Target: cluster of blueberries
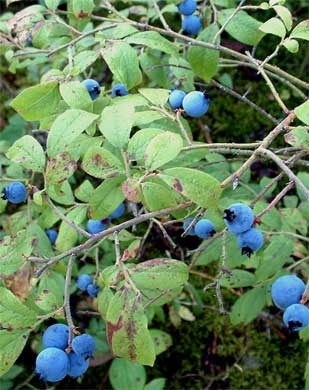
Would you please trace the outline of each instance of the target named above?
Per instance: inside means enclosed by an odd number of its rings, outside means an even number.
[[[67,375],[73,378],[77,378],[83,375],[88,368],[90,359],[93,355],[95,348],[95,342],[92,336],[85,334],[80,335],[73,338],[71,347],[69,349],[69,326],[62,324],[54,324],[47,328],[43,335],[43,345],[44,349],[39,353],[36,359],[36,372],[40,377],[40,379],[51,382],[57,382],[65,378]]]
[[[92,100],[94,100],[99,97],[101,90],[99,83],[95,80],[91,79],[87,79],[83,81],[82,82],[82,83],[86,88]],[[124,84],[118,83],[119,84],[115,84],[112,88],[112,98],[128,95],[128,92]]]
[[[282,310],[284,310],[283,317],[283,321],[290,331],[298,331],[309,325],[309,308],[300,302],[305,291],[306,287],[304,282],[300,278],[295,275],[286,275],[279,278],[272,284],[271,291],[272,298],[275,305]]]
[[[85,291],[92,297],[96,297],[100,289],[98,285],[94,283],[93,284],[93,279],[91,275],[87,274],[83,274],[79,276],[77,280],[77,285],[80,290]]]
[[[258,229],[253,227],[255,217],[251,208],[243,203],[236,203],[231,205],[226,209],[224,211],[224,221],[229,231],[237,237],[237,241],[242,254],[249,257],[255,252],[262,247],[264,240],[262,232]],[[195,235],[203,239],[209,238],[215,234],[215,225],[209,220],[205,219],[201,219],[193,226],[189,230],[186,234]],[[194,219],[195,218],[187,218],[183,224],[183,229],[187,230]]]
[[[193,91],[186,94],[184,91],[176,89],[170,92],[169,99],[169,103],[171,107],[175,110],[183,108],[186,113],[190,116],[196,118],[203,116],[208,110],[210,102],[209,96],[208,96],[207,92]]]
[[[191,35],[197,35],[199,32],[202,26],[201,18],[199,16],[195,15],[194,14],[197,8],[197,4],[195,0],[185,0],[178,4],[178,9],[180,13],[184,16],[182,22],[182,29],[184,34]]]

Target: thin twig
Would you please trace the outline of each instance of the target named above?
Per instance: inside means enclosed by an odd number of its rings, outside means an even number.
[[[64,309],[66,317],[67,322],[69,327],[69,331],[68,348],[70,349],[71,347],[74,329],[75,329],[72,317],[70,305],[70,291],[71,287],[72,269],[74,262],[75,258],[75,254],[72,254],[70,257],[67,268],[66,275],[65,283],[64,298]]]
[[[166,21],[156,1],[157,0],[152,0],[153,5],[156,12],[164,28],[168,31],[172,31],[170,27]]]
[[[67,224],[72,228],[85,237],[89,238],[92,235],[77,225],[68,218],[63,214],[60,211],[53,203],[49,196],[45,194],[45,195],[42,196],[45,201],[47,202],[54,212],[61,220]]]
[[[189,146],[192,146],[192,142],[189,137],[186,130],[183,125],[180,118],[181,116],[181,110],[177,110],[176,112],[176,116],[175,117],[180,129],[182,134],[186,141]]]

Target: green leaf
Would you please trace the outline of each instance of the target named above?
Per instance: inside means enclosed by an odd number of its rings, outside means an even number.
[[[22,304],[18,298],[9,290],[0,286],[0,320],[1,328],[9,332],[14,331],[26,329],[34,324],[36,320],[36,313],[31,310],[26,306]]]
[[[74,15],[78,18],[84,18],[91,15],[92,12],[94,8],[94,4],[93,0],[74,0],[72,3],[73,7],[73,11]]]
[[[28,235],[30,234],[32,238],[33,252],[39,256],[44,257],[52,257],[54,254],[51,244],[49,239],[44,231],[37,223],[33,222],[34,223],[31,223],[27,229]]]
[[[46,171],[46,178],[48,185],[60,184],[73,175],[73,174],[77,168],[77,164],[67,152],[62,153],[58,154],[53,157],[49,158],[48,161]]]
[[[144,204],[148,210],[153,211],[160,210],[166,208],[173,207],[177,206],[179,198],[178,194],[170,188],[165,185],[157,183],[150,182],[146,182],[142,184],[142,193],[144,200]]]
[[[0,273],[7,275],[14,273],[25,261],[26,257],[30,256],[32,249],[32,236],[28,234],[27,230],[22,230],[17,233],[11,236],[4,236],[1,243],[0,248]]]
[[[130,287],[123,286],[112,298],[107,313],[107,335],[108,341],[112,349],[114,355],[125,358],[138,363],[146,365],[153,366],[155,359],[155,353],[153,341],[147,326],[147,318],[145,314],[141,296],[137,296]]]
[[[282,20],[284,22],[285,26],[288,31],[292,28],[293,21],[292,19],[292,15],[288,8],[285,7],[280,5],[278,5],[273,7],[277,14]]]
[[[154,171],[161,166],[174,159],[180,152],[183,146],[183,142],[182,138],[178,135],[171,132],[167,131],[163,133],[156,136],[151,140],[146,149],[144,157],[146,169],[150,171]]]
[[[56,310],[62,306],[64,297],[63,298],[64,284],[64,277],[57,273],[49,273],[45,275],[40,281],[38,291],[35,298],[35,302],[38,307],[45,312],[51,312]],[[59,286],[59,275],[62,280],[62,284]]]
[[[86,180],[81,183],[81,184],[75,191],[75,197],[83,202],[88,202],[94,190],[94,188],[92,184],[89,180]]]
[[[104,59],[116,79],[122,83],[125,84],[128,90],[136,86],[142,82],[142,75],[141,71],[139,67],[139,63],[137,54],[136,50],[131,47],[128,43],[124,42],[113,42],[111,45],[101,50]]]
[[[231,317],[231,321],[233,325],[237,325],[241,323],[247,324],[254,320],[262,310],[266,302],[266,287],[256,287],[242,295],[235,303],[232,308]]]
[[[176,260],[160,258],[149,260],[138,264],[131,269],[130,270],[131,277],[136,286],[141,290],[146,289],[151,289],[156,290],[157,295],[166,290],[181,287],[188,279],[188,268],[186,264],[180,261]]]
[[[308,131],[305,127],[299,126],[298,126],[292,130],[288,133],[284,135],[284,138],[287,143],[296,147],[305,148],[305,149],[309,149],[309,135]]]
[[[169,54],[177,56],[178,51],[176,45],[161,36],[158,32],[152,31],[148,31],[144,32],[140,32],[132,35],[124,40],[131,44],[143,45],[160,51]]]
[[[131,160],[142,162],[144,161],[144,156],[147,146],[152,139],[156,136],[160,134],[164,133],[164,131],[160,129],[152,128],[148,128],[143,130],[137,131],[129,141],[128,147],[127,151],[130,159]]]
[[[85,172],[94,177],[104,179],[108,177],[112,177],[120,173],[124,173],[124,168],[122,162],[118,160],[116,156],[108,150],[102,147],[97,146],[88,149],[85,154],[83,160],[82,164],[82,168]]]
[[[154,111],[141,111],[139,112],[135,112],[134,117],[134,126],[141,127],[150,124],[155,121],[163,118],[163,116],[161,113]]]
[[[299,119],[304,123],[307,125],[309,125],[309,100],[307,100],[307,101],[300,105],[295,108],[294,110],[297,117]]]
[[[0,336],[0,377],[4,374],[10,369],[17,359],[21,353],[27,341],[29,335],[29,331],[21,331],[7,332],[1,331]]]
[[[165,351],[173,344],[172,337],[167,333],[161,330],[157,329],[150,329],[150,333],[152,337],[154,343],[155,351],[156,355],[158,355]]]
[[[64,220],[61,224],[56,242],[56,247],[59,251],[63,252],[73,247],[78,239],[78,232],[67,224]],[[69,220],[73,222],[77,225],[79,225],[86,219],[87,211],[87,207],[82,205],[83,206],[77,206],[66,215]]]
[[[164,390],[165,386],[166,380],[165,378],[156,378],[154,379],[145,385],[144,390]]]
[[[122,175],[117,177],[107,179],[100,185],[95,189],[91,197],[89,202],[90,208],[90,213],[92,218],[97,219],[107,218],[119,205],[124,199],[124,195],[122,191],[122,184],[126,177]]]
[[[107,139],[112,145],[118,148],[123,148],[129,142],[130,134],[134,119],[134,106],[128,103],[124,104],[119,103],[105,108],[102,113],[99,125],[99,128],[101,132]]]
[[[113,294],[112,290],[108,287],[104,287],[101,291],[98,296],[98,310],[100,313],[103,319],[105,320],[110,302],[114,294]]]
[[[294,38],[298,39],[309,40],[309,20],[307,20],[300,22],[292,31],[289,38]]]
[[[92,50],[84,50],[80,52],[75,56],[73,58],[74,67],[72,69],[68,64],[64,69],[64,73],[67,75],[72,74],[75,76],[87,70],[87,68],[93,64],[97,59],[99,55],[98,51]]]
[[[52,126],[48,136],[47,143],[47,147],[48,155],[52,157],[62,152],[67,150],[72,142],[85,130],[97,119],[98,115],[93,114],[85,111],[74,109],[69,109],[62,114],[58,116]]]
[[[259,43],[259,42],[265,34],[263,32],[259,31],[259,27],[263,24],[250,16],[244,11],[241,10],[236,14],[228,24],[225,29],[232,37],[241,42],[253,46]],[[220,24],[223,25],[230,16],[234,13],[235,9],[231,8],[218,12],[218,19]]]
[[[39,120],[52,114],[56,111],[58,105],[61,99],[58,87],[58,82],[52,81],[47,83],[43,83],[26,89],[19,94],[10,104],[24,119],[31,121]]]
[[[118,358],[114,358],[110,367],[109,377],[113,390],[143,390],[146,382],[146,372],[144,367],[140,364],[129,361],[126,359]]]
[[[216,208],[222,191],[220,184],[215,178],[203,172],[188,168],[171,168],[164,170],[161,174],[157,175],[171,187],[181,194],[202,207],[209,208]]]
[[[167,102],[170,92],[170,91],[166,89],[154,88],[141,88],[140,90],[139,88],[139,93],[145,97],[150,102],[155,105],[161,106],[165,104]]]
[[[78,81],[73,81],[61,84],[60,85],[60,93],[62,97],[67,104],[71,108],[89,110],[92,106],[92,101],[88,92],[85,86]]]
[[[50,197],[55,201],[58,203],[65,205],[72,205],[74,202],[74,196],[69,182],[67,180],[61,184],[53,185],[47,187],[47,192]]]
[[[19,139],[11,146],[7,152],[7,157],[14,162],[19,164],[23,167],[31,170],[35,172],[43,172],[45,165],[45,155],[42,147],[36,139],[29,135],[25,135]]]
[[[170,56],[169,59],[169,64],[174,65],[176,65],[170,68],[170,71],[175,75],[176,79],[182,80],[182,85],[184,90],[187,91],[191,91],[195,89],[194,84],[194,72],[192,71],[190,63],[185,59],[181,57],[176,57]]]
[[[44,0],[47,7],[48,8],[53,10],[54,11],[55,11],[60,3],[60,0]]]
[[[219,51],[205,48],[200,46],[190,46],[188,53],[188,59],[190,63],[195,74],[199,77],[208,82],[217,72],[218,65],[219,61]],[[218,24],[212,24],[206,28],[198,35],[197,39],[204,42],[208,42],[212,43],[214,36],[219,31]],[[220,44],[220,39],[215,43]]]
[[[260,26],[259,29],[261,31],[265,33],[267,33],[275,35],[281,38],[284,38],[286,34],[286,29],[284,24],[280,19],[276,18],[271,18]]]
[[[223,278],[221,280],[221,284],[223,287],[236,288],[244,287],[248,287],[253,285],[255,281],[255,275],[250,272],[244,270],[238,269],[233,269],[231,275],[225,274]]]
[[[283,42],[282,44],[289,52],[294,53],[298,52],[299,48],[299,44],[297,40],[288,38],[286,38]]]

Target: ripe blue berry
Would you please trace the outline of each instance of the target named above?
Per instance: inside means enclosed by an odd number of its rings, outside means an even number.
[[[94,100],[100,95],[101,89],[99,83],[95,80],[91,79],[87,79],[83,81],[82,82],[82,83],[87,89],[92,100]]]
[[[95,342],[93,337],[87,334],[82,334],[82,335],[75,337],[72,342],[72,348],[74,352],[78,355],[82,356],[85,359],[92,357],[95,349]]]
[[[197,4],[195,0],[184,0],[184,1],[178,4],[178,8],[180,13],[184,15],[189,15],[193,14],[196,10],[197,6]]]
[[[92,297],[96,297],[100,289],[98,285],[92,283],[87,286],[87,290],[88,294]]]
[[[116,97],[120,97],[123,96],[128,95],[128,92],[124,84],[119,83],[119,84],[114,85],[112,88],[112,98]]]
[[[216,233],[214,224],[209,220],[205,219],[200,219],[196,224],[194,228],[195,232],[195,233],[198,237],[204,239],[208,238],[212,236]]]
[[[27,196],[27,190],[23,182],[13,182],[3,189],[2,194],[2,199],[7,200],[11,203],[15,204],[19,204],[24,202],[26,200]]]
[[[108,226],[101,221],[103,220],[95,220],[91,219],[89,220],[88,220],[86,229],[89,233],[94,234],[100,233],[100,232],[104,231],[107,227]]]
[[[189,35],[197,35],[199,32],[202,26],[201,19],[199,16],[195,15],[190,15],[188,16],[184,16],[184,17],[182,21],[182,28],[183,32]]]
[[[58,234],[59,233],[55,230],[53,229],[47,229],[46,231],[46,235],[47,235],[52,245],[54,245],[56,241]]]
[[[190,224],[194,219],[195,218],[190,217],[186,219],[185,219],[183,223],[183,228],[185,232],[187,228],[188,228]],[[187,231],[187,235],[194,236],[196,235],[195,230],[195,226],[192,226],[188,232]]]
[[[47,381],[53,382],[57,382],[63,379],[67,374],[69,365],[69,361],[68,356],[63,350],[56,348],[47,348],[40,352],[36,359],[36,373],[40,375],[40,379]]]
[[[305,290],[305,283],[299,278],[295,275],[285,275],[280,277],[272,284],[271,291],[272,298],[275,305],[279,308],[284,310],[291,305],[299,303]]]
[[[237,235],[244,232],[248,230],[252,227],[254,220],[254,215],[252,209],[248,206],[244,204],[240,203],[236,203],[231,205],[226,209],[224,211],[224,221],[228,229],[232,234]]]
[[[250,229],[238,235],[237,238],[238,246],[240,247],[242,255],[246,255],[250,258],[251,254],[255,252],[261,248],[264,242],[264,238],[262,233],[259,229],[253,228]]]
[[[71,352],[68,356],[69,360],[68,375],[73,378],[77,378],[83,375],[87,370],[89,366],[89,359],[83,359],[85,358],[73,352]]]
[[[77,285],[82,291],[86,291],[88,286],[92,283],[92,276],[91,276],[87,274],[83,274],[79,276],[77,280]]]
[[[208,110],[210,102],[208,95],[199,91],[194,91],[189,93],[184,97],[183,102],[182,104],[185,111],[189,116],[194,117],[200,117],[204,115]]]
[[[121,217],[125,212],[125,207],[124,203],[122,203],[110,214],[109,218],[111,219],[115,219]]]
[[[305,305],[301,304],[293,304],[285,309],[283,316],[283,321],[290,331],[298,331],[306,327],[309,323],[309,310]]]
[[[182,103],[184,98],[186,94],[184,91],[175,89],[176,90],[171,91],[170,95],[169,96],[169,103],[172,109],[174,109],[174,110],[182,107]]]
[[[46,348],[53,347],[64,350],[67,348],[68,344],[69,332],[69,328],[67,325],[63,324],[55,324],[48,327],[43,334],[42,343],[43,341],[43,347]]]

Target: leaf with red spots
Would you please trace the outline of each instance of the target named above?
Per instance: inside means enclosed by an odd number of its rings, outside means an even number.
[[[176,167],[164,170],[159,176],[159,177],[175,190],[198,205],[205,208],[216,208],[222,191],[219,181],[215,178],[204,172],[193,169]]]
[[[46,179],[49,185],[60,184],[73,175],[73,174],[77,168],[77,165],[68,152],[63,152],[49,159],[47,164],[46,173]]]
[[[95,146],[88,149],[85,154],[83,159],[82,166],[83,170],[90,175],[94,177],[104,179],[108,177],[116,176],[124,172],[124,168],[123,164],[113,153],[106,149],[98,146]]]
[[[114,354],[120,357],[126,358],[132,361],[146,365],[153,366],[155,358],[155,353],[154,344],[147,325],[147,318],[145,314],[141,296],[137,296],[129,286],[125,285],[111,298],[106,317],[107,325],[107,338]]]

